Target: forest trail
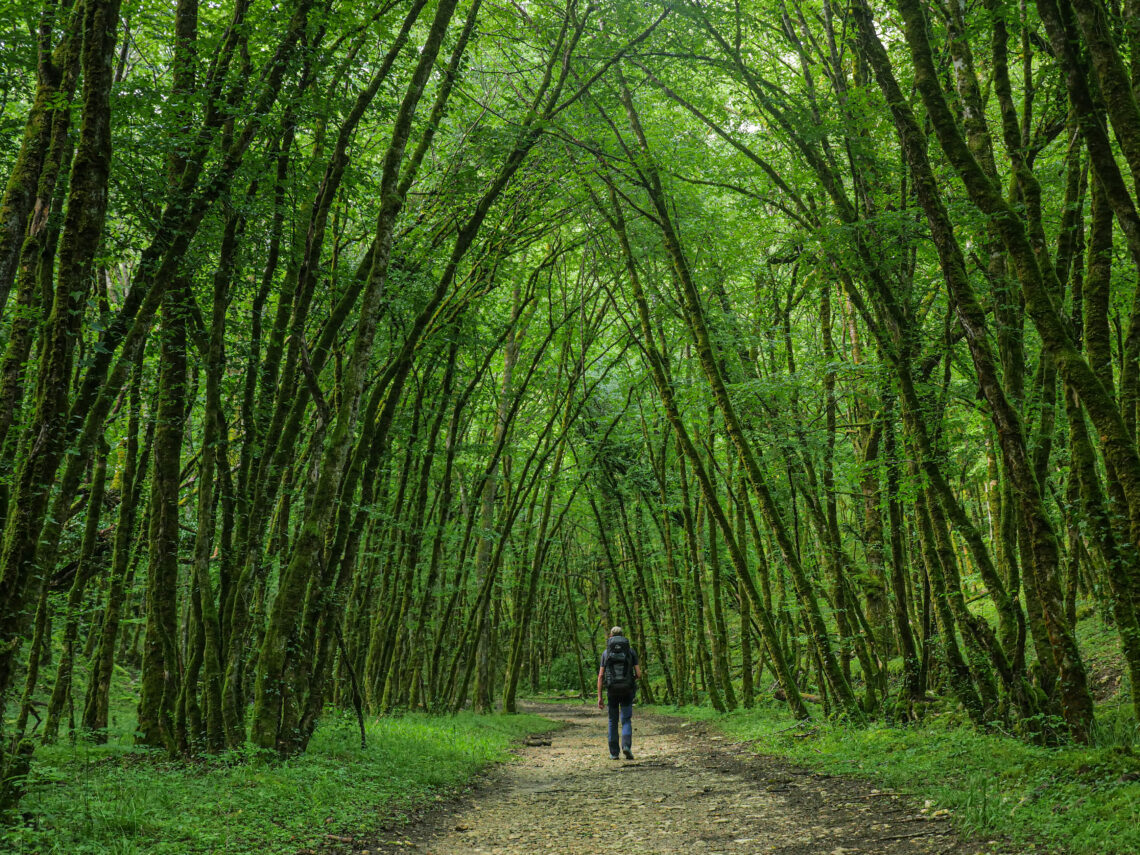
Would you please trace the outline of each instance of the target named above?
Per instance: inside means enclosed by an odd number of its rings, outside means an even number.
[[[521,760],[498,768],[474,793],[432,814],[385,842],[353,850],[360,855],[386,855],[399,852],[426,855],[525,855],[556,852],[560,855],[715,855],[719,853],[772,853],[796,855],[974,855],[979,849],[961,841],[945,819],[924,816],[911,800],[873,789],[867,782],[816,774],[772,757],[758,756],[745,747],[708,732],[706,725],[634,711],[634,761],[610,760],[606,744],[606,716],[594,706],[527,705],[527,710],[566,724],[550,737],[552,745],[521,748]]]

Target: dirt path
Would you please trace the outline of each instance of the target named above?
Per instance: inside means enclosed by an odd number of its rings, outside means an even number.
[[[521,761],[498,768],[470,795],[399,831],[398,838],[354,850],[361,855],[387,855],[398,852],[425,855],[525,855],[547,852],[562,855],[714,855],[718,853],[776,853],[788,855],[966,855],[995,850],[961,842],[944,818],[926,816],[913,802],[858,781],[815,774],[712,735],[700,724],[634,712],[634,761],[610,760],[606,746],[606,718],[594,708],[546,705],[527,709],[567,724],[551,736],[551,746],[521,748]]]

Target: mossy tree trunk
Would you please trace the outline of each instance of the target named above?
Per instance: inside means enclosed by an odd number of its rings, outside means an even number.
[[[106,742],[109,719],[110,692],[119,633],[126,593],[126,578],[134,541],[137,510],[143,491],[149,447],[139,448],[139,430],[141,407],[142,362],[135,365],[130,393],[127,428],[119,486],[119,503],[106,599],[98,632],[98,641],[92,658],[83,715],[83,726],[97,743]]]
[[[80,63],[83,77],[81,126],[71,167],[67,206],[61,238],[52,307],[45,334],[49,343],[38,380],[37,399],[27,434],[38,438],[17,469],[14,495],[5,526],[0,563],[0,695],[4,698],[11,687],[19,648],[29,618],[29,603],[37,600],[45,569],[37,564],[37,540],[56,470],[65,449],[68,393],[85,297],[90,291],[95,269],[94,263],[106,218],[111,157],[111,63],[114,56],[119,0],[89,0],[83,4],[83,44]],[[22,787],[22,770],[28,754],[18,749],[4,755],[0,809],[6,809]]]
[[[143,745],[165,749],[173,755],[183,749],[175,730],[175,712],[182,685],[183,662],[178,641],[178,618],[179,558],[181,531],[179,494],[181,481],[182,453],[188,394],[187,352],[188,296],[189,282],[184,279],[168,290],[163,307],[163,323],[160,331],[161,353],[149,517],[147,576],[146,629],[138,718],[139,743]]]
[[[45,743],[53,742],[58,738],[60,723],[65,709],[69,704],[72,692],[72,677],[75,661],[75,647],[81,620],[81,611],[88,584],[100,568],[95,555],[106,485],[109,448],[101,436],[92,476],[83,539],[67,598],[61,649],[54,686],[47,708],[42,738]]]

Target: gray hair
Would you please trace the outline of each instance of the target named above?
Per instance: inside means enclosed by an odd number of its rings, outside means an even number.
[[[612,636],[610,637],[623,635],[623,629],[619,626],[615,626],[611,628],[609,635]]]

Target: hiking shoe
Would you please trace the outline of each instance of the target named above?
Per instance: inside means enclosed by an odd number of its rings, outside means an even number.
[[[615,753],[611,753],[609,757],[613,760],[615,760],[619,759],[619,755]]]
[[[624,748],[623,751],[625,759],[629,760],[633,760],[634,756],[632,753],[630,748]]]

